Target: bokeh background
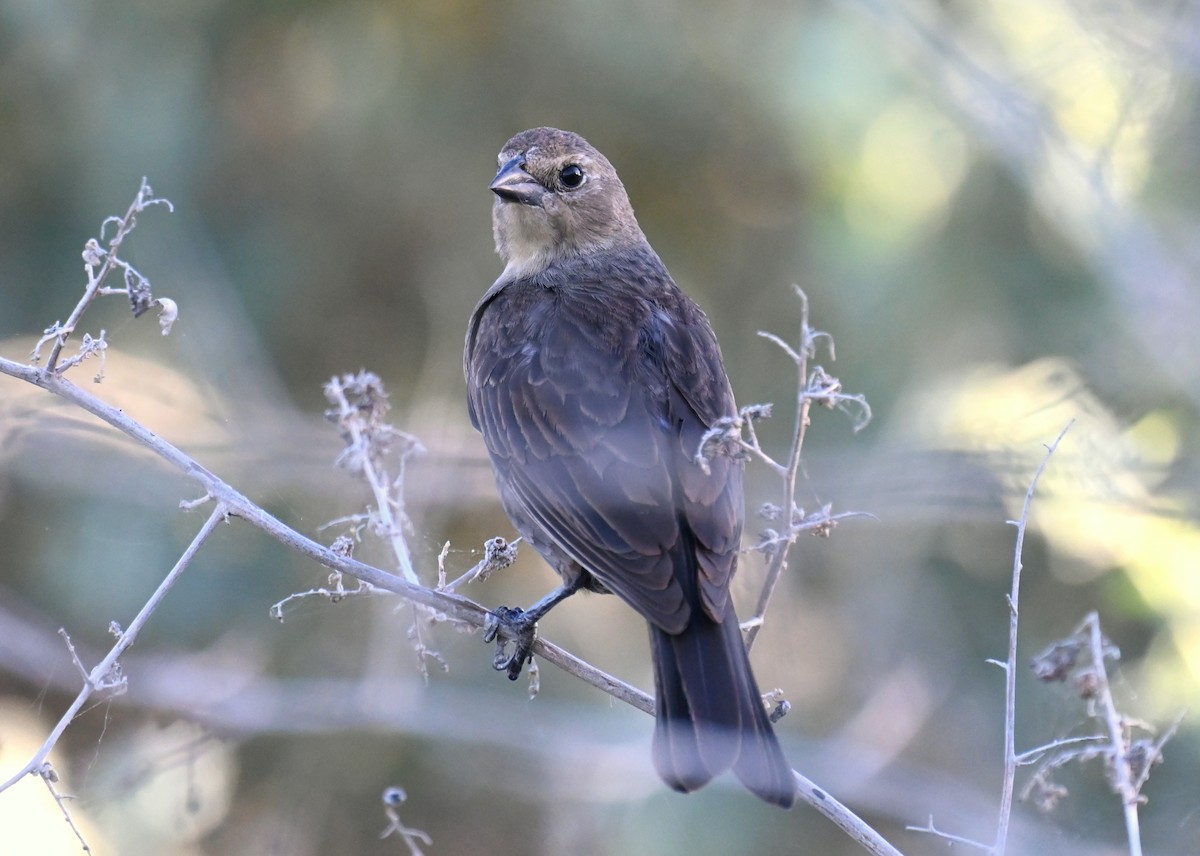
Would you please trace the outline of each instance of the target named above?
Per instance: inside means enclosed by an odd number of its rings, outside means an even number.
[[[1200,322],[1200,12],[1194,3],[1093,0],[635,2],[2,0],[0,21],[0,355],[25,360],[41,330],[69,313],[83,287],[81,248],[107,215],[123,213],[144,175],[176,208],[147,210],[124,253],[181,312],[169,338],[115,296],[96,303],[83,327],[109,341],[104,384],[91,386],[95,362],[72,373],[300,530],[329,542],[340,530],[322,525],[364,508],[368,490],[333,464],[340,447],[320,389],[329,376],[368,367],[387,381],[395,424],[424,441],[405,484],[419,573],[432,584],[443,544],[450,575],[472,566],[486,537],[511,534],[464,406],[460,343],[472,305],[501,269],[491,247],[489,181],[502,142],[525,127],[548,123],[582,132],[618,166],[645,230],[681,285],[711,314],[741,403],[776,402],[763,444],[785,455],[795,386],[791,363],[756,331],[796,338],[800,285],[838,348],[819,362],[872,404],[875,420],[857,435],[843,414],[816,412],[805,449],[801,505],[875,514],[800,544],[754,654],[761,684],[783,689],[793,708],[779,728],[792,762],[910,853],[945,852],[946,843],[904,829],[928,821],[954,834],[992,840],[1002,768],[1003,673],[984,662],[1005,653],[1015,515],[1046,444],[1075,419],[1041,484],[1026,545],[1018,692],[1018,749],[1098,728],[1070,687],[1038,685],[1023,665],[1095,609],[1122,658],[1111,666],[1121,709],[1161,729],[1191,709],[1147,786],[1141,822],[1149,853],[1200,853],[1200,521],[1197,516]],[[861,853],[812,810],[772,811],[726,780],[690,798],[665,791],[649,765],[650,720],[547,666],[536,701],[494,672],[479,637],[435,627],[426,639],[445,661],[423,680],[407,636],[411,614],[388,597],[291,603],[281,624],[267,616],[272,603],[325,581],[324,571],[235,522],[208,545],[125,660],[129,693],[90,705],[53,755],[72,809],[96,854],[405,854],[397,838],[382,839],[385,787],[404,787],[403,821],[432,835],[431,854]],[[107,648],[110,621],[126,625],[202,522],[176,505],[196,488],[112,430],[36,389],[3,376],[0,390],[0,779],[21,767],[75,694],[78,678],[57,628],[65,627],[89,664]],[[1049,815],[1019,803],[1012,853],[1126,853],[1119,806],[1094,758],[1057,774],[1070,793]],[[651,685],[643,627],[616,599],[576,597],[543,623],[544,635],[643,688]],[[43,785],[30,778],[0,796],[0,851],[16,854],[80,852]],[[555,582],[528,550],[516,566],[466,591],[485,605],[531,603]],[[762,559],[747,556],[736,595],[748,607],[762,582]],[[775,479],[753,466],[747,507],[777,498]],[[389,553],[367,539],[357,555],[389,566]]]

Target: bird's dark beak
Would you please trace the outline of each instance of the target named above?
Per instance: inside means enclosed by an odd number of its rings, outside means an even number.
[[[539,207],[544,189],[524,168],[525,162],[524,157],[518,156],[511,159],[503,165],[489,186],[492,191],[503,201],[512,202]]]

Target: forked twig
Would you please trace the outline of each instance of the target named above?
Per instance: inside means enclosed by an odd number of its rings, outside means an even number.
[[[119,632],[116,642],[102,661],[87,673],[84,686],[58,722],[40,748],[26,765],[0,785],[0,793],[31,773],[39,772],[68,726],[95,692],[114,687],[114,676],[119,675],[119,658],[136,640],[143,627],[156,610],[168,592],[194,559],[200,548],[213,533],[219,524],[227,519],[227,508],[219,502],[173,567],[127,627]]]
[[[428,834],[421,830],[405,826],[399,816],[399,807],[407,800],[407,795],[403,788],[393,786],[385,789],[382,796],[385,813],[389,821],[388,825],[380,835],[380,840],[393,836],[400,838],[407,848],[411,856],[424,856],[424,852],[419,845],[432,846],[432,839]]]

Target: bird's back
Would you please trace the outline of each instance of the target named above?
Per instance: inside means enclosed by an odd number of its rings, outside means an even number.
[[[694,459],[702,437],[717,419],[735,412],[715,338],[704,314],[673,282],[652,250],[645,249],[553,267],[539,276],[498,284],[480,301],[469,328],[465,358],[472,421],[485,437],[506,509],[560,574],[572,562],[591,572],[604,587],[619,594],[651,622],[677,633],[697,605],[718,617],[726,604],[742,528],[741,461],[726,457],[713,462],[707,474]],[[686,571],[676,555],[684,549],[700,557],[697,578],[679,579]]]

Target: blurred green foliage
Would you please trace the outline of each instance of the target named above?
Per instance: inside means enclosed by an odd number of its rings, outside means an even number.
[[[832,372],[871,400],[876,420],[858,436],[840,416],[818,413],[808,438],[802,504],[873,512],[880,521],[843,524],[829,541],[803,542],[754,656],[762,685],[783,687],[795,710],[780,726],[793,763],[913,854],[940,844],[902,829],[933,815],[939,828],[990,841],[1001,770],[1002,675],[983,660],[1004,656],[1014,517],[1045,444],[1077,418],[1043,483],[1026,546],[1022,662],[1096,610],[1121,651],[1116,690],[1128,713],[1164,726],[1200,698],[1200,530],[1197,519],[1200,362],[1191,336],[1197,302],[1197,14],[1191,5],[1073,0],[762,2],[307,2],[3,0],[0,5],[0,354],[23,360],[42,329],[68,314],[84,285],[79,251],[106,216],[123,211],[144,174],[176,210],[146,212],[125,254],[182,312],[170,338],[110,297],[84,318],[111,343],[102,394],[302,531],[330,540],[324,522],[361,510],[367,491],[331,464],[339,449],[319,388],[330,375],[369,367],[388,381],[395,422],[429,447],[408,477],[413,549],[429,583],[446,540],[449,574],[471,567],[485,538],[510,533],[462,401],[461,341],[470,308],[500,270],[491,248],[489,183],[500,144],[521,129],[545,123],[580,131],[617,165],[647,234],[675,276],[712,316],[741,403],[775,401],[763,442],[783,455],[796,383],[787,360],[757,330],[793,338],[800,312],[790,284],[808,292],[815,322],[838,340]],[[279,626],[266,615],[272,602],[324,582],[324,572],[237,525],[224,529],[151,623],[129,662],[130,703],[99,704],[71,727],[57,762],[97,853],[404,853],[397,839],[382,840],[384,787],[405,787],[404,822],[432,834],[431,854],[860,853],[807,808],[780,814],[727,787],[683,798],[663,790],[649,767],[649,720],[546,668],[537,701],[492,672],[479,639],[436,628],[428,640],[450,666],[421,683],[406,635],[410,613],[389,601],[304,602]],[[174,507],[195,488],[97,423],[6,377],[0,381],[0,779],[21,766],[69,701],[74,673],[56,627],[95,652],[111,620],[127,623],[200,524]],[[1023,836],[1077,853],[1121,852],[1121,814],[1096,761],[1063,772],[1072,795],[1049,817],[1019,804]],[[613,599],[577,598],[543,623],[546,636],[643,687],[650,682],[640,623]],[[1166,854],[1200,852],[1196,781],[1200,731],[1186,721],[1149,783],[1142,819],[1147,849]],[[32,779],[0,798],[0,852],[77,852],[52,804],[44,816],[17,800],[50,801]],[[1018,750],[1092,729],[1083,701],[1019,675]],[[515,568],[465,592],[486,604],[531,602],[551,587],[551,573],[527,551]],[[771,475],[752,466],[747,508],[777,497]],[[751,554],[741,575],[740,602],[752,603],[762,564]],[[386,551],[366,543],[361,557],[387,564]]]

